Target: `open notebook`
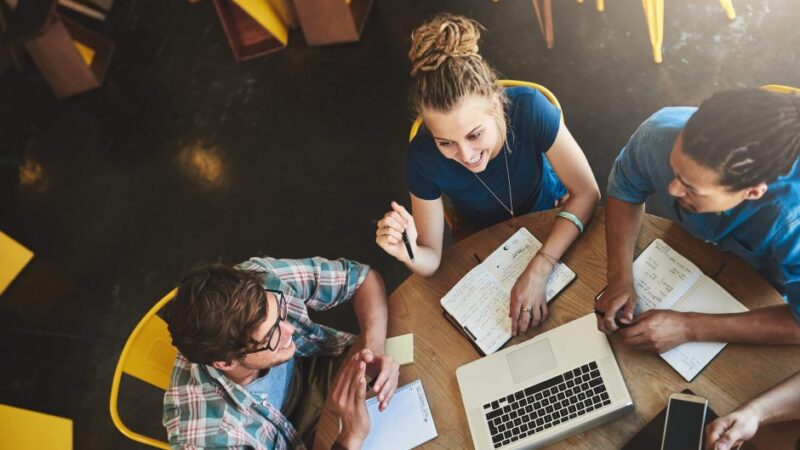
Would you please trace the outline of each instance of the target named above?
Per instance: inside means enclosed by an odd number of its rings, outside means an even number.
[[[438,435],[427,399],[421,381],[417,380],[396,389],[387,409],[383,412],[379,412],[377,396],[367,400],[367,407],[371,423],[371,428],[362,448],[366,450],[408,450],[418,446],[434,438]]]
[[[515,282],[542,245],[527,229],[521,228],[498,248],[484,261],[469,272],[441,299],[440,303],[451,322],[459,328],[484,356],[499,350],[511,337],[511,321],[508,315],[509,309],[510,294]],[[547,301],[550,301],[576,277],[575,273],[563,263],[559,263],[551,273],[547,281]]]
[[[703,273],[700,269],[660,239],[656,239],[638,256],[633,264],[633,277],[638,300],[634,314],[638,315],[650,309],[670,309],[683,312],[695,312],[715,314],[737,313],[747,311],[745,307],[714,281]],[[682,376],[690,383],[711,361],[725,347],[726,343],[688,342],[659,355],[666,361]]]

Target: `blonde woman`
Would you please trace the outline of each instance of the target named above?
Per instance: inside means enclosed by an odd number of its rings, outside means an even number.
[[[600,196],[597,184],[585,156],[562,121],[560,111],[535,89],[524,87],[503,88],[496,85],[497,74],[482,58],[477,48],[482,26],[466,17],[443,14],[435,17],[413,31],[410,53],[412,82],[411,95],[412,112],[423,119],[423,125],[408,147],[406,161],[406,178],[410,193],[412,214],[395,202],[377,225],[376,240],[378,245],[419,275],[430,276],[437,270],[441,260],[444,226],[443,194],[448,196],[460,215],[474,227],[481,228],[531,212],[549,209],[560,204],[562,209],[546,242],[517,281],[512,291],[509,314],[512,319],[512,334],[524,333],[548,317],[544,282],[560,258],[582,231],[590,219]],[[404,245],[402,234],[406,231],[415,259],[411,259]]]

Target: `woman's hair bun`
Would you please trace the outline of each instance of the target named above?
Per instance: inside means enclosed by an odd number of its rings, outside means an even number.
[[[412,35],[412,42],[409,57],[412,66],[411,75],[436,70],[449,58],[476,58],[480,59],[478,43],[482,26],[474,20],[461,16],[449,14],[440,14],[415,29]]]

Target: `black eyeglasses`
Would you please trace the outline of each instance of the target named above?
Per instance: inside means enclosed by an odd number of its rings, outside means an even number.
[[[276,350],[281,338],[280,322],[287,319],[288,307],[284,295],[281,291],[267,289],[266,291],[275,294],[278,299],[278,318],[274,325],[270,329],[265,337],[259,344],[266,342],[266,346],[242,352],[242,355],[245,355],[269,350],[270,351]],[[266,310],[269,311],[268,300],[268,296],[265,295]]]

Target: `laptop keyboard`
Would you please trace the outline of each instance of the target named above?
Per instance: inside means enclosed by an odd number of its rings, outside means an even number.
[[[592,362],[525,389],[483,405],[485,415],[492,437],[494,447],[498,448],[580,416],[599,408],[610,404],[610,399],[596,363]]]

